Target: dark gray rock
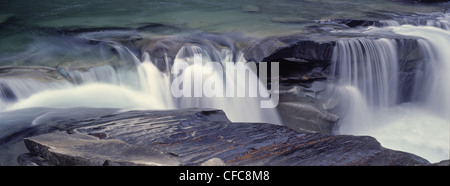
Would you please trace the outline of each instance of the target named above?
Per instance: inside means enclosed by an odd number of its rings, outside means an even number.
[[[332,50],[335,45],[335,41],[328,40],[321,38],[314,39],[313,37],[321,37],[318,36],[292,35],[294,36],[289,36],[271,37],[264,39],[256,45],[248,47],[244,51],[244,56],[248,61],[261,62],[277,62],[281,59],[290,58],[295,58],[310,62],[327,62],[331,60]]]
[[[140,165],[144,162],[154,162],[160,158],[168,158],[183,165],[200,165],[217,158],[223,161],[226,165],[366,165],[406,165],[429,164],[429,162],[415,155],[383,148],[373,137],[363,136],[333,136],[314,133],[297,132],[284,126],[260,123],[232,123],[223,118],[223,111],[211,110],[184,109],[171,111],[132,111],[109,115],[92,122],[81,125],[73,126],[73,134],[61,133],[51,133],[25,139],[25,144],[32,154],[59,165]],[[107,137],[102,139],[88,135],[90,133],[105,133]],[[160,165],[166,165],[169,163],[165,162]],[[154,165],[158,163],[150,163]]]
[[[292,102],[280,102],[277,107],[277,111],[278,110],[284,124],[289,127],[298,131],[311,132],[318,132],[324,134],[331,134],[334,127],[339,118],[337,115],[332,114],[320,109],[318,106],[311,102],[304,101],[294,101]]]
[[[53,164],[47,160],[44,159],[38,156],[36,156],[30,153],[23,153],[25,154],[20,154],[17,159],[17,160],[20,165],[27,166],[53,166],[56,164]]]
[[[1,81],[0,82],[0,99],[2,99],[6,101],[7,102],[13,102],[17,101],[17,97],[8,85]]]
[[[296,85],[280,86],[280,99],[277,108],[279,114],[283,124],[297,131],[310,132],[316,132],[324,134],[331,134],[334,126],[338,120],[339,117],[325,110],[318,100],[321,100],[320,96],[327,88],[327,82],[315,81],[309,85],[297,83]]]
[[[353,28],[358,27],[376,26],[380,26],[381,25],[380,21],[376,20],[367,20],[349,19],[332,19],[330,20],[323,20],[317,21],[318,23],[323,24],[338,24]]]
[[[171,159],[170,155],[165,155],[160,152],[148,147],[142,146],[132,146],[122,141],[110,139],[106,140],[101,140],[95,137],[89,135],[77,133],[71,134],[70,135],[64,132],[57,132],[24,139],[25,144],[30,151],[34,154],[57,165],[70,166],[77,166],[75,165],[88,166],[115,165],[138,165],[157,166],[162,165],[169,166],[180,165],[176,160]]]

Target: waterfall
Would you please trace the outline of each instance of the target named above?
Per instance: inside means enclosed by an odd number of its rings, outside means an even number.
[[[25,99],[29,97],[35,93],[47,90],[63,88],[71,87],[72,86],[69,82],[63,81],[47,82],[34,79],[25,79],[12,78],[8,79],[0,79],[0,111],[4,110],[10,105],[18,101]]]
[[[214,56],[219,56],[214,61],[209,53],[198,46],[192,45],[188,45],[181,48],[174,61],[173,66],[177,69],[183,69],[183,74],[177,78],[182,77],[185,82],[187,80],[193,83],[182,84],[183,88],[189,89],[184,93],[190,96],[183,96],[174,99],[177,108],[190,108],[194,107],[203,108],[219,108],[225,111],[230,120],[238,122],[265,122],[277,124],[281,124],[278,114],[272,109],[262,107],[264,101],[264,97],[269,94],[265,87],[257,77],[256,63],[247,63],[242,52],[238,53],[233,62],[233,52],[229,50],[223,49],[219,50]],[[209,92],[205,90],[212,88]],[[201,61],[201,63],[196,63],[196,61]],[[179,64],[186,64],[185,66]]]
[[[341,118],[337,126],[336,133],[341,134],[364,135],[374,136],[385,147],[414,153],[435,162],[450,157],[450,141],[449,137],[450,125],[450,85],[448,81],[450,77],[450,56],[448,52],[450,45],[450,32],[441,28],[442,24],[436,24],[440,27],[426,26],[400,25],[377,28],[372,27],[359,32],[373,33],[381,31],[414,38],[417,40],[418,52],[421,56],[419,61],[406,62],[400,58],[401,45],[398,40],[392,39],[359,38],[345,39],[339,40],[333,54],[331,72],[331,80],[335,94],[341,101],[338,111]],[[410,72],[414,78],[406,78],[402,71],[406,63],[415,67]],[[413,84],[407,87],[406,84]]]
[[[398,70],[398,64],[394,61],[398,59],[396,50],[397,46],[395,40],[385,39],[377,39],[358,38],[352,39],[338,41],[338,45],[335,49],[334,53],[340,55],[334,55],[334,58],[332,59],[334,76],[339,76],[339,83],[358,87],[370,105],[375,105],[384,108],[396,102],[397,92]]]
[[[387,39],[377,39],[355,38],[338,41],[334,51],[332,62],[331,75],[337,82],[334,83],[337,93],[341,95],[340,100],[349,103],[345,106],[341,105],[340,111],[347,110],[345,115],[341,121],[344,125],[340,126],[340,130],[347,131],[364,122],[371,116],[367,114],[374,110],[385,109],[392,105],[396,104],[398,88],[398,69],[397,45],[395,40]]]
[[[450,83],[448,82],[450,79],[450,55],[448,50],[450,47],[450,31],[428,26],[418,26],[404,25],[399,27],[392,27],[393,31],[399,34],[418,37],[422,38],[418,40],[420,48],[424,51],[427,64],[424,66],[422,78],[419,79],[415,84],[414,94],[416,99],[424,102],[427,108],[447,119],[450,119]]]
[[[277,112],[273,109],[260,107],[262,99],[258,96],[225,96],[227,90],[235,91],[254,87],[259,90],[263,90],[262,94],[267,96],[268,92],[259,80],[256,71],[249,70],[243,74],[236,73],[237,66],[247,63],[241,51],[232,51],[228,49],[218,49],[192,44],[187,44],[180,49],[173,60],[165,59],[167,70],[180,64],[188,64],[184,68],[182,74],[172,74],[170,70],[162,71],[155,65],[149,53],[145,52],[139,57],[126,47],[114,42],[108,42],[111,47],[105,47],[105,50],[115,49],[118,61],[110,61],[106,60],[98,65],[78,67],[74,65],[59,68],[59,73],[66,78],[55,82],[39,82],[32,78],[26,78],[0,81],[2,97],[18,97],[9,101],[2,100],[1,105],[5,107],[0,109],[6,111],[37,107],[67,108],[80,107],[103,108],[121,108],[125,110],[141,109],[160,110],[183,108],[214,108],[223,110],[232,122],[265,122],[277,124],[281,123]],[[184,81],[193,80],[192,96],[175,97],[171,91],[172,82],[179,77],[184,77]],[[225,94],[217,96],[203,96],[203,88],[198,85],[209,86]],[[246,84],[240,83],[249,79],[257,80]],[[223,67],[223,71],[216,70],[215,65]],[[203,78],[197,79],[199,74],[203,74]],[[200,60],[198,65],[194,60]],[[197,95],[198,89],[202,93]],[[108,56],[104,59],[113,59]],[[134,67],[129,66],[134,63]],[[100,52],[104,54],[109,52]]]

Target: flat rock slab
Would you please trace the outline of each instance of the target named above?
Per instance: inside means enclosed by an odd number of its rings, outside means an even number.
[[[122,141],[113,139],[103,140],[93,136],[79,133],[72,134],[68,134],[65,132],[57,132],[24,139],[25,144],[30,151],[42,158],[51,162],[56,165],[62,165],[73,166],[77,165],[86,166],[95,165],[99,166],[104,165],[138,165],[157,166],[161,165],[174,166],[179,165],[178,161],[160,152],[145,146],[132,146]]]
[[[415,155],[383,148],[375,138],[366,136],[333,136],[315,133],[302,133],[283,126],[261,123],[231,123],[222,111],[214,110],[182,109],[170,111],[131,111],[105,116],[91,123],[86,122],[78,125],[69,126],[66,132],[60,132],[50,133],[25,139],[25,144],[32,154],[58,165],[187,165],[196,165],[207,164],[213,160],[221,165],[363,165],[407,165],[430,164],[426,160]]]

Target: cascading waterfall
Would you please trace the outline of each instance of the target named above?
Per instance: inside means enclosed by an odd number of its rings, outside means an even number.
[[[450,78],[450,57],[448,50],[450,47],[450,30],[445,30],[434,27],[422,26],[416,26],[405,25],[392,28],[395,33],[411,36],[422,37],[418,40],[420,48],[424,51],[427,64],[424,66],[422,78],[417,79],[416,86],[414,91],[416,100],[417,99],[425,102],[427,108],[447,119],[450,119],[450,87],[448,81]]]
[[[266,122],[276,124],[281,124],[278,114],[273,109],[263,108],[261,106],[263,99],[259,96],[270,95],[264,86],[258,79],[255,69],[246,69],[247,62],[244,58],[242,53],[238,54],[233,62],[233,53],[229,50],[223,49],[217,52],[218,61],[213,61],[208,52],[195,45],[188,45],[181,48],[174,61],[173,66],[177,69],[183,69],[183,80],[191,80],[192,83],[182,85],[187,85],[188,91],[186,93],[191,96],[186,97],[184,96],[174,99],[177,108],[189,108],[193,107],[204,108],[219,108],[224,110],[230,120],[240,122]],[[176,66],[181,64],[189,64],[189,66]],[[204,90],[207,88],[213,88],[210,92]],[[201,63],[196,63],[196,61],[201,61]],[[259,91],[260,95],[255,94]],[[244,73],[240,72],[245,69]]]
[[[205,97],[204,95],[188,97],[173,97],[171,90],[171,83],[177,77],[168,71],[161,71],[153,64],[148,53],[144,53],[141,60],[124,46],[113,42],[109,42],[120,58],[118,63],[135,64],[135,68],[115,68],[109,63],[88,68],[73,68],[69,67],[60,69],[68,79],[59,81],[57,85],[45,82],[46,86],[41,86],[42,82],[35,85],[42,89],[36,90],[25,85],[35,83],[35,80],[26,78],[1,82],[10,87],[13,94],[19,95],[16,101],[5,103],[6,107],[1,109],[8,111],[36,107],[68,108],[79,107],[108,108],[123,108],[124,110],[141,109],[161,110],[183,108],[211,108],[222,109],[233,122],[265,122],[280,124],[279,116],[274,109],[260,108],[260,97],[219,97]],[[246,74],[229,73],[236,69],[237,65],[247,63],[241,54],[237,57],[233,57],[233,52],[227,49],[218,50],[212,49],[207,50],[195,45],[186,45],[180,49],[174,60],[173,64],[166,63],[168,68],[184,62],[189,64],[181,75],[187,80],[194,79],[192,91],[198,89],[196,86],[212,80],[216,83],[212,86],[225,92],[227,84],[231,85],[232,90],[245,89],[246,85],[236,84],[224,80],[236,78],[238,82],[247,79]],[[230,69],[224,68],[223,72],[215,72],[208,64],[218,64],[225,67],[225,63],[232,64]],[[257,79],[256,72],[248,71],[249,78]],[[193,62],[195,56],[201,56],[200,65]],[[203,79],[196,79],[195,73],[203,73]],[[210,55],[219,56],[218,62]],[[258,80],[258,85],[263,86]],[[22,95],[22,91],[27,94]]]
[[[67,88],[71,85],[67,82],[44,82],[37,80],[31,79],[25,80],[21,79],[17,79],[4,79],[0,80],[0,111],[5,110],[7,106],[19,100],[25,99],[37,92],[43,91],[49,89]]]
[[[348,131],[364,122],[371,117],[369,113],[373,112],[373,110],[383,110],[395,104],[397,99],[398,64],[394,61],[398,59],[396,50],[397,46],[395,40],[385,39],[377,39],[357,38],[338,41],[332,61],[332,77],[337,77],[337,82],[333,83],[336,88],[336,93],[340,95],[342,102],[347,102],[349,105],[341,105],[340,111],[347,113],[340,122],[346,124],[339,127],[339,130]]]
[[[341,98],[340,111],[341,119],[338,125],[337,133],[344,134],[371,135],[375,137],[385,147],[414,153],[426,158],[433,163],[450,157],[450,85],[448,81],[450,77],[450,56],[447,50],[450,46],[450,31],[441,28],[443,24],[436,24],[440,28],[429,26],[415,26],[409,25],[391,26],[378,28],[372,27],[362,32],[374,33],[381,31],[416,38],[418,48],[423,55],[422,65],[417,65],[413,72],[415,78],[407,80],[400,78],[399,41],[392,39],[373,39],[361,38],[347,39],[339,41],[333,55],[332,77],[334,77],[333,87],[336,95]],[[402,96],[404,85],[404,84],[414,84],[407,94]],[[407,96],[409,99],[400,99]]]

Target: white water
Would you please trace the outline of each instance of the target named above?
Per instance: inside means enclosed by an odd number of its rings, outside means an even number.
[[[402,35],[418,37],[419,49],[423,51],[425,63],[424,69],[416,71],[416,78],[410,102],[398,104],[399,83],[398,64],[399,60],[396,51],[396,41],[383,39],[353,39],[340,41],[334,55],[335,69],[334,73],[337,79],[336,89],[345,104],[341,104],[342,117],[339,123],[338,134],[369,135],[375,137],[384,147],[414,153],[427,159],[431,162],[436,162],[450,158],[450,54],[448,50],[450,46],[450,31],[428,26],[401,25],[381,28],[370,28],[370,33],[374,30],[390,31]]]
[[[109,65],[94,67],[87,70],[67,70],[67,73],[75,83],[64,82],[64,86],[53,86],[47,85],[40,89],[36,90],[32,87],[41,87],[41,84],[32,84],[34,80],[30,79],[21,79],[19,84],[27,84],[24,90],[14,89],[13,93],[26,92],[26,96],[20,96],[18,102],[6,106],[6,111],[29,108],[40,107],[63,108],[83,107],[102,108],[122,108],[126,110],[141,109],[160,110],[182,108],[214,108],[223,110],[232,122],[265,122],[277,124],[281,123],[277,112],[273,109],[260,108],[260,97],[226,97],[222,96],[208,97],[204,95],[177,98],[172,95],[171,88],[172,80],[177,77],[167,72],[161,72],[152,62],[148,54],[144,55],[142,61],[135,56],[126,48],[116,44],[112,46],[118,51],[122,61],[131,60],[136,66],[135,70],[114,69]],[[246,62],[241,54],[236,61],[232,61],[232,52],[228,50],[214,51],[221,57],[220,61],[212,61],[207,51],[197,46],[189,45],[182,48],[174,60],[173,67],[186,61],[189,66],[184,70],[182,75],[186,80],[194,79],[193,93],[201,84],[213,86],[218,90],[225,91],[227,86],[235,90],[244,89],[250,85],[232,83],[224,79],[241,81],[246,79],[245,73],[243,77],[236,73],[228,75],[230,71],[233,72],[238,64]],[[224,64],[228,62],[233,62],[232,69],[226,69],[222,72],[218,72],[205,64]],[[193,56],[202,56],[200,65],[193,63]],[[249,78],[257,79],[256,73],[249,71]],[[202,73],[204,77],[200,79],[196,79],[195,73]],[[216,82],[213,84],[204,84],[208,81]],[[187,56],[186,52],[193,54]],[[263,86],[258,80],[258,85]],[[6,81],[7,86],[11,85]],[[138,75],[129,75],[134,73]]]
[[[72,85],[68,82],[64,81],[56,82],[49,82],[30,79],[24,81],[23,79],[1,79],[0,82],[8,86],[8,87],[20,101],[20,99],[25,99],[37,92],[38,92],[50,89],[55,89],[71,87]],[[4,110],[6,110],[7,106],[11,103],[5,101],[0,98],[0,112]]]

